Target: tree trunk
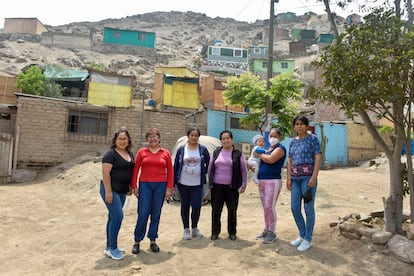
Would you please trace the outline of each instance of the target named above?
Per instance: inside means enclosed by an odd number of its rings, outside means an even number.
[[[412,0],[407,0],[407,14],[408,16],[407,25],[410,26],[413,24],[413,13]]]
[[[330,8],[329,0],[323,0],[323,2],[325,6],[326,11],[330,22],[332,32],[333,31],[335,35],[336,36],[340,35],[339,34],[334,18]]]
[[[385,230],[389,232],[394,233],[396,232],[396,226],[395,222],[392,218],[394,217],[395,210],[395,206],[394,201],[390,195],[389,197],[385,198],[383,198],[384,210],[384,214]]]
[[[401,234],[403,232],[402,229],[403,216],[402,215],[403,206],[402,181],[402,176],[403,166],[401,162],[401,154],[396,161],[395,159],[395,153],[393,156],[393,161],[389,160],[390,162],[390,196],[386,199],[384,207],[385,208],[384,212],[385,226],[385,230],[392,233],[397,233]]]
[[[358,112],[361,117],[372,137],[385,153],[389,162],[390,180],[390,186],[389,197],[384,202],[384,218],[386,222],[385,230],[394,233],[402,233],[402,221],[403,199],[403,188],[402,175],[404,168],[401,162],[402,143],[403,144],[405,135],[403,125],[396,123],[394,125],[394,129],[393,144],[391,150],[379,134],[376,128],[365,110],[361,110]],[[395,111],[395,118],[400,122],[404,122],[402,113]],[[395,110],[403,110],[403,108],[398,108],[398,103],[394,103]]]
[[[401,0],[396,0],[394,1],[395,9],[395,13],[397,18],[400,18],[401,16]]]

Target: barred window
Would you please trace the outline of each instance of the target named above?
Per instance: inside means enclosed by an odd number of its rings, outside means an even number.
[[[67,131],[71,133],[92,134],[100,135],[105,136],[107,135],[108,123],[108,114],[104,112],[94,112],[75,110],[69,110],[68,122]]]
[[[242,50],[238,49],[235,49],[234,52],[234,56],[237,57],[242,57]]]

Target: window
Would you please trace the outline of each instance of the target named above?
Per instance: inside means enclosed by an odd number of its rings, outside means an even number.
[[[237,129],[241,129],[241,124],[239,118],[231,117],[230,120],[230,128]]]
[[[146,39],[145,33],[139,33],[138,36],[138,40],[141,40],[142,41]]]
[[[255,52],[253,53],[259,55],[261,53],[261,49],[259,48],[254,48],[253,52]]]
[[[217,56],[221,55],[220,54],[220,48],[218,47],[212,47],[212,51],[211,54]]]
[[[115,31],[113,35],[115,38],[120,38],[121,36],[121,32],[119,31]]]
[[[237,57],[242,57],[242,50],[240,49],[235,49],[234,52],[234,56]]]
[[[240,123],[240,118],[235,117],[231,117],[230,120],[230,128],[235,129],[252,130],[256,130],[256,129],[255,125],[242,126],[241,121]]]
[[[78,111],[72,110],[69,111],[67,131],[71,133],[94,134],[103,136],[107,136],[108,120],[108,114],[103,112],[96,112]]]
[[[281,62],[281,68],[284,69],[288,69],[288,63],[286,62]]]

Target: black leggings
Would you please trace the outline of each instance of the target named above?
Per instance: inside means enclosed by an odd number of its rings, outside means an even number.
[[[177,186],[180,194],[181,210],[181,216],[184,228],[189,228],[190,206],[192,210],[191,213],[191,228],[197,228],[201,210],[203,193],[203,185],[194,186],[190,186],[179,184]]]

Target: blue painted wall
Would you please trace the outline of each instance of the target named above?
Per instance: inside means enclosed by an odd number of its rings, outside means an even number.
[[[315,127],[315,133],[321,143],[321,124],[322,124],[324,135],[328,138],[325,151],[325,159],[326,163],[333,167],[339,167],[348,166],[348,130],[346,124],[329,123],[316,123],[310,122],[310,125]],[[244,114],[212,110],[208,110],[208,118],[207,135],[215,137],[219,139],[219,133],[225,129],[232,131],[235,144],[236,143],[251,143],[253,136],[260,133],[259,131],[255,131],[236,129],[230,129],[230,117],[237,117],[239,118],[245,116]],[[292,138],[284,135],[284,138],[281,142],[288,150],[290,142]],[[267,133],[263,135],[267,136]]]
[[[348,130],[346,124],[322,123],[324,135],[328,138],[325,154],[326,162],[331,166],[335,167],[339,167],[348,166]],[[321,128],[319,123],[311,125],[314,125],[316,134],[321,143]]]
[[[132,30],[127,30],[117,29],[105,27],[104,30],[104,35],[103,42],[106,43],[126,45],[135,46],[139,46],[151,48],[155,48],[155,33],[151,32],[147,32]]]
[[[252,137],[260,132],[257,131],[246,130],[238,129],[234,129],[230,128],[230,117],[235,117],[240,118],[246,115],[242,114],[223,111],[212,110],[208,110],[208,116],[207,135],[215,137],[219,139],[220,132],[226,129],[230,130],[233,134],[234,143],[251,143]]]

